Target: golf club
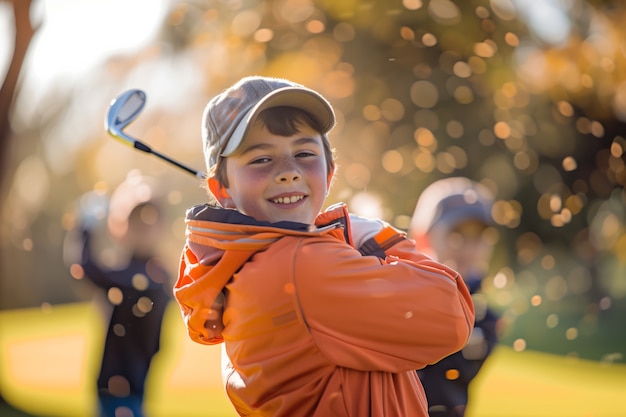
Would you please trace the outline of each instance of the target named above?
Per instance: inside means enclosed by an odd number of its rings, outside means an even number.
[[[184,170],[200,179],[205,178],[205,173],[191,168],[166,156],[152,149],[144,143],[128,135],[123,131],[131,122],[135,120],[145,105],[146,101],[146,93],[137,89],[132,89],[124,92],[114,98],[109,107],[105,123],[105,127],[107,131],[111,136],[132,147],[141,151],[151,154]]]

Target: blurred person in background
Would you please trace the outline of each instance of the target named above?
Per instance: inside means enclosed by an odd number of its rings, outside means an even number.
[[[156,258],[155,243],[159,240],[162,218],[160,206],[153,194],[154,189],[145,178],[132,171],[128,177],[114,192],[108,203],[104,193],[91,192],[84,195],[81,202],[80,226],[72,232],[71,244],[65,246],[66,258],[73,260],[72,275],[78,278],[86,277],[94,284],[103,290],[110,315],[97,384],[100,417],[144,416],[143,403],[145,382],[153,356],[159,351],[162,320],[167,305],[170,299],[171,281],[169,274]],[[119,266],[112,268],[103,266],[101,254],[94,249],[97,231],[98,220],[107,217],[106,231],[123,252],[123,261],[117,262]]]
[[[419,250],[429,254],[436,260],[458,271],[470,290],[475,307],[475,324],[471,339],[464,349],[418,371],[427,396],[430,417],[456,417],[463,416],[467,407],[469,386],[498,342],[497,327],[498,317],[488,306],[484,296],[480,294],[481,282],[488,272],[495,243],[492,213],[493,197],[490,191],[483,185],[464,177],[453,177],[434,182],[423,191],[418,200],[410,225],[409,236],[415,240]]]

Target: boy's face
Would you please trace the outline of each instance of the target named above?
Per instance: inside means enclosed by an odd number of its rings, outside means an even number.
[[[250,129],[239,151],[235,154],[228,157],[226,161],[226,170],[229,186],[226,190],[230,198],[220,202],[226,207],[235,208],[241,212],[258,220],[271,222],[290,221],[308,224],[313,224],[323,205],[329,187],[331,176],[327,174],[327,166],[321,134],[305,124],[301,124],[297,133],[288,137],[271,134],[262,123],[257,121]]]
[[[494,247],[494,243],[492,237],[488,232],[493,229],[488,228],[484,223],[477,221],[470,220],[461,223],[452,229],[434,227],[431,231],[429,238],[437,260],[451,267],[456,270],[465,278],[469,278],[477,275],[481,276],[487,272]]]
[[[132,211],[128,219],[128,228],[123,240],[126,246],[135,254],[141,256],[152,256],[155,252],[155,242],[158,242],[161,229],[160,215],[159,211],[154,205],[148,204],[142,204]]]

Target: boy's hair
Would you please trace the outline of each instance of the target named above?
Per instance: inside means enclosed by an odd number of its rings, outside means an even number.
[[[159,205],[154,201],[147,201],[140,203],[133,208],[128,216],[128,224],[129,230],[137,225],[148,226],[153,226],[157,224],[161,216],[161,211]]]
[[[318,121],[305,111],[298,108],[280,106],[282,107],[272,107],[261,112],[254,123],[262,123],[271,134],[287,137],[299,133],[301,125],[306,125],[321,134],[324,151],[327,167],[327,175],[333,171],[335,164],[335,157],[334,150],[331,146],[329,141],[327,135],[323,133],[323,128]],[[225,187],[229,186],[226,170],[227,158],[219,158],[209,175],[214,176],[217,181]]]
[[[107,224],[109,231],[114,238],[120,238],[128,232],[129,222],[132,216],[133,220],[137,220],[137,216],[142,213],[142,209],[149,205],[153,206],[157,209],[162,205],[161,198],[157,184],[154,178],[142,175],[139,170],[130,170],[123,182],[118,185],[111,196],[109,206],[107,217]],[[142,214],[145,216],[152,216],[157,213],[149,213],[149,209]]]

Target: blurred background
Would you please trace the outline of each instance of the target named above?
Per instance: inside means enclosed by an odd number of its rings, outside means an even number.
[[[198,179],[108,137],[103,119],[113,97],[129,88],[140,88],[149,97],[143,113],[126,131],[164,154],[204,171],[200,134],[201,115],[206,101],[241,77],[254,74],[286,77],[321,92],[334,105],[339,121],[330,138],[338,153],[339,169],[327,203],[347,202],[357,214],[380,217],[406,231],[420,192],[435,179],[463,175],[486,184],[498,198],[493,212],[498,228],[496,255],[483,289],[490,303],[505,319],[501,344],[510,355],[544,353],[565,363],[590,363],[625,377],[626,331],[626,191],[626,4],[617,0],[267,0],[63,0],[4,0],[0,2],[0,194],[0,335],[2,363],[19,373],[32,359],[11,357],[11,341],[35,337],[34,331],[51,332],[45,320],[60,311],[64,325],[93,330],[81,346],[85,352],[98,351],[100,322],[89,306],[95,290],[73,276],[63,259],[64,235],[75,226],[83,194],[92,191],[108,196],[133,170],[157,178],[165,202],[167,237],[155,242],[165,264],[175,273],[184,238],[184,216],[186,207],[207,201]],[[6,371],[0,380],[0,392],[9,403],[28,382]],[[118,256],[114,250],[104,250],[101,258],[113,266]],[[88,361],[81,364],[78,379],[95,371]],[[481,415],[519,415],[502,409],[489,414],[486,404]],[[48,336],[63,335],[64,327]]]

